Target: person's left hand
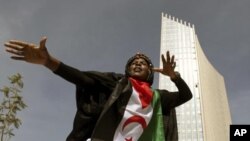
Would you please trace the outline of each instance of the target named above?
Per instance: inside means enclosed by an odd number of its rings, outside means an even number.
[[[168,50],[166,54],[166,59],[163,54],[161,55],[163,66],[163,68],[154,68],[152,69],[153,71],[161,73],[161,74],[169,76],[173,81],[177,76],[174,70],[176,66],[176,63],[174,59],[174,55],[171,56],[171,57],[170,59],[170,54]]]

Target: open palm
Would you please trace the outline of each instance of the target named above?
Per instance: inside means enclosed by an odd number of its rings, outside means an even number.
[[[4,44],[6,47],[6,51],[12,54],[11,58],[15,60],[19,60],[24,61],[35,64],[45,64],[49,57],[49,54],[45,45],[46,43],[47,38],[45,37],[43,37],[40,41],[40,42],[39,46],[34,44],[21,41],[17,40],[11,40],[7,42]]]
[[[161,74],[166,75],[168,76],[172,79],[176,77],[176,74],[174,70],[176,66],[176,63],[174,59],[174,55],[170,57],[170,55],[169,51],[167,51],[166,55],[166,59],[162,53],[161,57],[163,65],[163,68],[153,68],[152,70],[156,72],[163,73]]]

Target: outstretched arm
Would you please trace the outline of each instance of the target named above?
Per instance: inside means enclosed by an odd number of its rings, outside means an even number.
[[[68,81],[77,85],[82,84],[92,85],[94,84],[94,80],[83,73],[77,69],[73,68],[62,63],[58,60],[50,55],[46,47],[46,41],[47,39],[48,38],[44,37],[40,40],[40,44],[38,45],[31,43],[18,40],[11,40],[5,43],[6,51],[13,55],[10,57],[15,60],[25,61],[29,63],[35,64],[42,65],[53,71],[56,74],[60,76]]]
[[[46,42],[47,38],[45,37],[44,37],[40,40],[40,44],[38,45],[31,43],[26,42],[18,40],[11,40],[5,43],[6,51],[12,54],[14,56],[11,56],[12,59],[17,60],[25,61],[29,63],[35,64],[42,65],[53,71],[55,71],[58,67],[60,65],[60,61],[50,55],[46,47]]]
[[[164,75],[169,76],[173,82],[174,82],[178,89],[178,92],[170,92],[166,90],[158,90],[163,94],[161,98],[162,102],[163,103],[167,104],[163,107],[166,112],[167,110],[165,109],[170,109],[180,105],[189,100],[192,98],[192,94],[188,86],[185,82],[180,76],[179,73],[178,73],[174,71],[176,64],[176,63],[174,60],[174,55],[170,57],[170,55],[169,51],[167,51],[166,55],[166,59],[163,54],[161,57],[162,57],[163,68],[153,68],[153,71],[158,72],[159,72]]]

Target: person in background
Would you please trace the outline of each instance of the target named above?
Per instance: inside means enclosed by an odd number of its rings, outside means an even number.
[[[16,40],[11,40],[5,43],[6,51],[12,54],[11,59],[25,61],[32,64],[36,64],[44,66],[57,75],[76,85],[76,98],[77,110],[73,125],[73,129],[65,141],[83,141],[87,140],[96,141],[162,141],[174,141],[178,139],[176,120],[174,108],[186,102],[192,98],[192,94],[188,86],[178,73],[174,71],[176,64],[174,57],[167,51],[166,56],[162,55],[163,68],[154,68],[150,58],[141,53],[137,53],[129,59],[125,67],[125,74],[121,74],[113,72],[85,71],[81,71],[65,64],[52,56],[48,51],[46,47],[46,42],[47,38],[43,37],[38,45],[27,42]],[[169,77],[179,90],[174,93],[164,89],[155,89],[151,87],[154,77],[154,72],[158,72]]]

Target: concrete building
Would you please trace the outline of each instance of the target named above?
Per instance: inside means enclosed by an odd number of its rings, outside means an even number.
[[[193,98],[188,102],[176,108],[177,119],[178,127],[179,141],[229,141],[229,126],[231,123],[231,117],[227,97],[225,85],[223,76],[216,70],[206,57],[199,43],[195,30],[194,25],[181,20],[166,14],[162,14],[161,43],[160,53],[165,54],[167,50],[170,51],[170,54],[175,55],[177,65],[175,70],[179,71],[182,77],[188,84],[193,94]],[[165,76],[159,75],[159,88],[166,88],[171,91],[176,91],[177,89],[173,83],[169,82],[171,80]],[[161,58],[160,60],[160,66],[162,66]]]

